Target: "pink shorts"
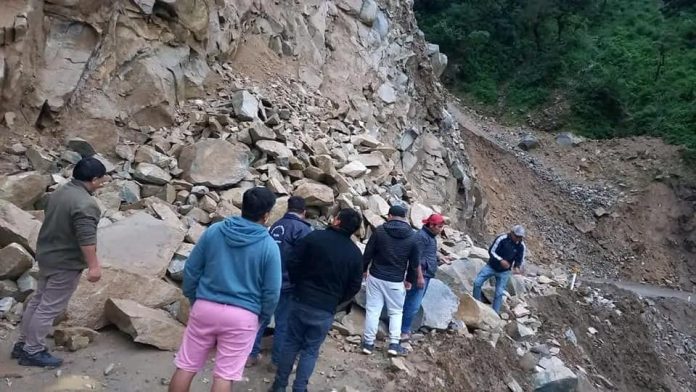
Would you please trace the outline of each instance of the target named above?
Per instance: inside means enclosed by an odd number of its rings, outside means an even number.
[[[242,379],[243,372],[247,358],[252,348],[258,328],[258,316],[250,311],[235,306],[222,304],[199,299],[193,305],[181,346],[177,354],[174,362],[177,368],[191,372],[198,372],[203,369],[210,350],[216,347],[216,354],[214,375],[220,379],[238,381]]]

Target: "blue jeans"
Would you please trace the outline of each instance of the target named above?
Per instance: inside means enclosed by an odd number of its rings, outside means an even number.
[[[287,321],[287,329],[275,379],[272,390],[276,391],[280,390],[284,391],[288,384],[289,377],[296,359],[299,353],[299,360],[296,371],[296,376],[292,387],[293,392],[302,392],[306,391],[309,379],[313,373],[319,354],[319,350],[329,331],[334,321],[334,313],[307,305],[290,299],[290,314]]]
[[[277,306],[274,313],[275,327],[273,337],[273,343],[271,357],[271,362],[277,366],[280,356],[283,343],[285,338],[287,327],[287,320],[289,312],[290,293],[285,293],[281,292]],[[261,324],[255,340],[254,345],[250,354],[250,357],[257,357],[261,350],[261,341],[264,335],[265,330],[268,326],[271,320],[268,320]]]
[[[486,265],[478,274],[474,282],[473,297],[480,301],[482,300],[481,289],[484,283],[492,277],[496,277],[495,294],[495,298],[493,302],[493,309],[498,313],[500,313],[500,309],[502,305],[503,296],[511,275],[511,270],[501,272],[497,272],[488,265]]]
[[[411,289],[406,292],[406,295],[403,310],[403,316],[401,328],[401,334],[410,334],[412,323],[420,308],[424,296],[427,290],[431,278],[425,278],[425,286],[421,290],[414,285]]]

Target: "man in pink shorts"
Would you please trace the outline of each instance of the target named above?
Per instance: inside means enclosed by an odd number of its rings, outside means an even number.
[[[205,231],[186,262],[184,273],[183,292],[193,305],[180,349],[176,356],[175,363],[177,369],[170,381],[169,392],[187,392],[195,375],[203,368],[211,350],[216,347],[214,377],[211,392],[230,392],[234,381],[241,380],[246,360],[251,350],[260,323],[270,318],[278,302],[281,286],[281,260],[278,246],[269,234],[265,226],[275,202],[275,195],[265,187],[256,187],[246,191],[243,196],[242,216],[229,218],[211,226]]]

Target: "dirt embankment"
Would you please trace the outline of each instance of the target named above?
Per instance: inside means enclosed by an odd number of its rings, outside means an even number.
[[[651,283],[690,290],[696,286],[696,172],[681,160],[678,148],[650,138],[637,138],[603,141],[584,141],[576,147],[559,145],[551,134],[504,127],[451,104],[450,109],[462,126],[468,156],[482,190],[486,214],[484,236],[486,240],[517,222],[527,225],[531,231],[528,240],[531,261],[543,264],[557,264],[567,269],[577,265],[583,275]],[[517,145],[525,133],[539,140],[539,148],[523,152]]]

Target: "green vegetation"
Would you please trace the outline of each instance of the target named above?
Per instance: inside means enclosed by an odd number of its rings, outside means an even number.
[[[517,112],[525,112],[551,105],[554,97],[561,95],[571,108],[565,117],[565,128],[596,138],[605,138],[638,135],[660,136],[670,143],[685,145],[692,157],[696,157],[696,0],[415,0],[415,7],[420,26],[429,41],[437,43],[450,60],[445,81],[453,91],[486,105],[493,105]]]

